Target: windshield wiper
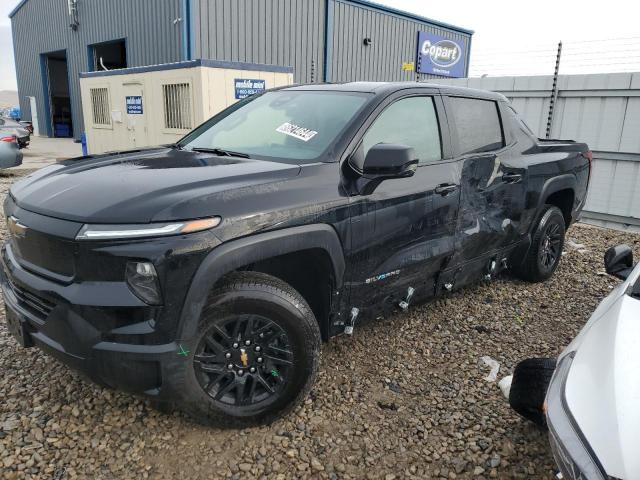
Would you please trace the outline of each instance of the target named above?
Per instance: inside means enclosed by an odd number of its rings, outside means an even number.
[[[191,151],[205,153],[211,153],[220,156],[224,156],[246,158],[250,158],[249,155],[241,152],[237,152],[229,150],[226,150],[218,148],[212,148],[196,147],[191,149]]]

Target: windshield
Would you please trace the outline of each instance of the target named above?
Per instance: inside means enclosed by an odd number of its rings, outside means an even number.
[[[367,100],[367,94],[347,92],[311,91],[297,91],[283,90],[266,93],[243,104],[229,108],[230,113],[223,112],[187,136],[180,142],[180,146],[186,149],[217,149],[243,153],[255,158],[302,163],[310,163],[316,161],[328,149]]]

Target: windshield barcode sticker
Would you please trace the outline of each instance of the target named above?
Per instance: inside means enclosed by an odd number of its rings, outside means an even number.
[[[286,122],[277,128],[276,131],[296,138],[306,142],[313,138],[318,132]]]

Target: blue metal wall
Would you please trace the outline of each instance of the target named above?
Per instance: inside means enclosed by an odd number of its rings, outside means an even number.
[[[402,63],[415,61],[417,44],[417,31],[422,30],[447,36],[459,42],[467,54],[464,60],[466,70],[470,45],[471,32],[361,0],[190,0],[192,5],[194,57],[294,66],[294,78],[296,82],[346,81],[365,80],[393,81],[422,79],[432,77],[402,70]],[[372,39],[373,45],[365,46],[363,42],[365,37]]]
[[[88,45],[122,38],[126,39],[127,61],[129,66],[137,66],[178,61],[183,57],[182,38],[182,21],[174,22],[181,14],[182,2],[175,0],[83,0],[78,3],[79,26],[76,32],[70,29],[67,0],[29,0],[20,7],[12,18],[13,39],[21,110],[25,119],[31,119],[30,105],[26,96],[36,96],[40,129],[45,133],[44,122],[48,115],[43,75],[46,71],[41,63],[41,54],[66,49],[69,76],[72,114],[75,137],[78,139],[83,127],[82,110],[80,102],[79,73],[88,70]]]
[[[192,0],[194,45],[196,58],[274,64],[294,67],[294,82],[317,82],[323,80],[324,33],[326,0]]]
[[[30,106],[25,96],[36,96],[40,124],[48,117],[45,82],[46,70],[42,62],[42,54],[66,49],[68,63],[74,132],[77,139],[83,127],[78,74],[89,69],[88,45],[122,38],[126,39],[127,63],[129,67],[173,62],[190,59],[207,59],[293,66],[295,82],[376,80],[381,81],[413,80],[430,77],[401,69],[403,63],[415,61],[417,44],[417,31],[422,30],[448,36],[461,44],[465,50],[465,69],[468,61],[471,32],[371,3],[365,0],[79,0],[78,5],[79,26],[76,32],[70,28],[67,0],[28,0],[19,6],[12,17],[15,55],[21,108],[25,119],[30,119]],[[372,45],[364,46],[364,37],[371,38]]]
[[[456,41],[461,45],[465,53],[464,62],[464,71],[468,71],[468,63],[471,38],[471,32],[436,22],[430,22],[413,15],[409,15],[362,1],[340,0],[331,0],[328,19],[330,39],[328,70],[328,80],[335,82],[360,80],[377,81],[402,81],[421,80],[439,77],[432,75],[415,74],[415,71],[406,71],[402,69],[402,64],[416,61],[417,45],[417,31],[424,31],[441,35]],[[364,38],[370,38],[373,43],[367,47],[364,43]],[[428,3],[425,8],[428,12]]]

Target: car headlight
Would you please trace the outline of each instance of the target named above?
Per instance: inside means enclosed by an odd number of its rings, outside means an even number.
[[[178,222],[162,223],[136,224],[123,224],[119,225],[105,224],[84,224],[76,236],[76,240],[98,240],[152,237],[174,235],[192,233],[213,228],[220,224],[221,217],[212,217],[210,218]]]
[[[565,393],[566,380],[572,363],[575,351],[563,357],[557,366],[546,396],[547,419],[551,447],[555,460],[565,480],[607,480],[608,478],[602,466],[581,432],[569,410],[566,400]]]

